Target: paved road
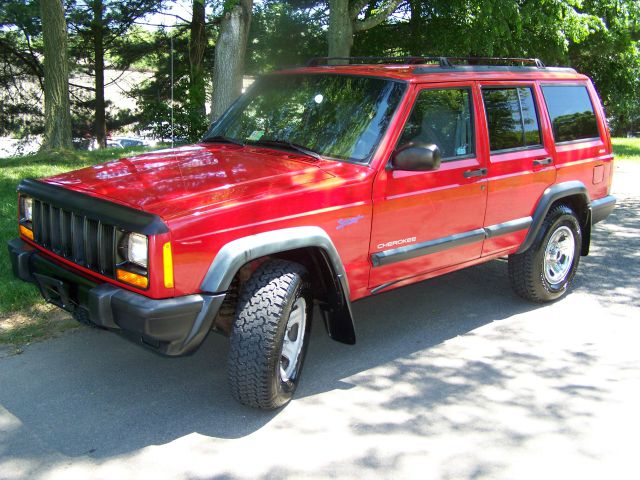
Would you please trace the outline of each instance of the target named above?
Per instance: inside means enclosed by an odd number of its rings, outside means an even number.
[[[266,414],[238,406],[228,393],[223,371],[227,349],[225,339],[212,335],[194,357],[164,360],[103,331],[84,330],[28,347],[23,354],[0,359],[0,479],[152,478],[156,479],[227,478],[231,479],[356,477],[365,478],[517,479],[566,478],[638,478],[637,462],[640,385],[640,251],[640,196],[637,192],[640,165],[619,165],[615,188],[621,202],[608,222],[599,226],[592,255],[583,260],[573,292],[564,300],[542,308],[519,301],[509,290],[505,262],[497,261],[355,303],[360,343],[353,348],[334,343],[316,326],[297,399],[282,411]]]

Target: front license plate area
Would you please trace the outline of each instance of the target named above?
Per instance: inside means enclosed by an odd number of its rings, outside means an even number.
[[[73,305],[70,297],[69,286],[62,281],[61,280],[36,273],[33,273],[41,293],[45,300],[50,303],[71,312],[73,309]]]

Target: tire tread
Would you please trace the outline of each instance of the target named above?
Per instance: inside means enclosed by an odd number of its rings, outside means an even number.
[[[279,361],[277,348],[280,319],[290,297],[306,275],[306,270],[302,265],[284,260],[269,260],[258,268],[244,286],[238,301],[235,320],[230,338],[230,347],[228,359],[228,378],[232,394],[236,400],[248,406],[263,409],[272,409],[280,407],[288,401],[278,397],[273,390],[271,381],[274,367]]]

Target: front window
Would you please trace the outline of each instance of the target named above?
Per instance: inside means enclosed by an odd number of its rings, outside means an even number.
[[[375,78],[328,74],[285,74],[266,76],[257,81],[247,94],[240,98],[212,128],[203,139],[225,138],[249,144],[266,144],[276,142],[298,146],[326,157],[357,162],[368,162],[387,128],[405,90],[405,83]]]
[[[425,89],[420,92],[409,118],[406,123],[398,144],[400,146],[413,143],[436,144],[439,149],[444,160],[457,159],[474,154],[474,139],[472,123],[471,93],[469,88],[450,88],[448,89]]]

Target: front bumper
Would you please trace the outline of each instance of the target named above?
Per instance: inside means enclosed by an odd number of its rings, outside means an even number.
[[[224,299],[225,294],[212,295],[198,294],[166,299],[154,299],[105,283],[97,283],[53,261],[17,237],[9,241],[8,246],[14,275],[22,280],[36,284],[46,300],[72,313],[76,319],[116,332],[163,355],[178,356],[193,353],[202,342],[211,329],[213,321]]]

